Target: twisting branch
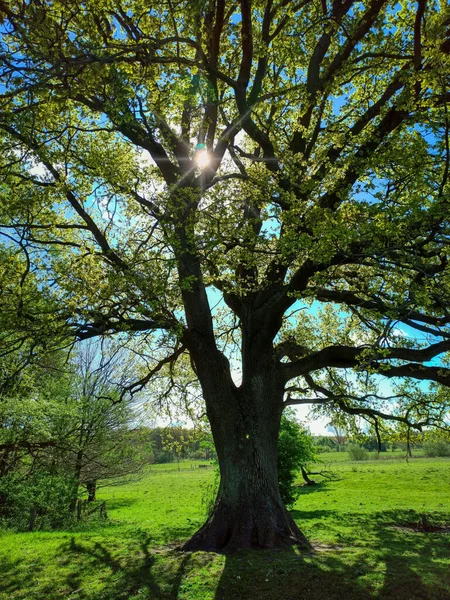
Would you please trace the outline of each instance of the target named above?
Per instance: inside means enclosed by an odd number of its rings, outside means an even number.
[[[123,389],[120,394],[119,401],[122,401],[125,395],[129,394],[132,396],[142,390],[148,384],[152,377],[162,369],[165,365],[169,364],[173,364],[181,355],[186,350],[186,346],[182,345],[170,355],[165,357],[158,362],[156,366],[149,371],[144,377],[137,381],[129,385],[123,387]]]
[[[305,375],[304,378],[312,391],[323,396],[316,399],[310,399],[310,404],[335,404],[345,413],[355,416],[364,416],[369,417],[372,421],[378,419],[405,423],[409,428],[413,428],[422,431],[423,427],[432,424],[432,420],[428,417],[421,421],[415,422],[409,418],[408,413],[404,415],[400,415],[385,413],[379,410],[361,406],[349,406],[348,401],[360,402],[363,398],[349,394],[343,395],[333,393],[322,385],[316,383],[310,375]]]

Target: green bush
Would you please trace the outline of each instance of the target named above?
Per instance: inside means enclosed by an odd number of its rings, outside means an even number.
[[[76,485],[73,479],[59,475],[51,475],[44,472],[38,472],[30,475],[14,474],[5,476],[0,479],[0,518],[4,525],[20,530],[43,529],[52,529],[61,528],[73,520],[73,514],[71,510],[71,503],[75,495]]]
[[[316,458],[316,451],[311,434],[300,425],[295,419],[292,413],[287,413],[282,416],[278,442],[278,477],[279,487],[282,499],[286,506],[291,506],[297,499],[301,491],[299,487],[295,484],[301,467],[306,467],[308,463],[314,462]]]
[[[363,461],[369,459],[369,452],[364,448],[356,444],[349,444],[347,447],[347,451],[349,455],[350,460],[357,461]]]
[[[321,453],[330,452],[330,448],[327,446],[318,444],[320,445],[314,445],[315,450],[317,453]]]
[[[431,441],[426,441],[423,447],[424,453],[426,457],[445,457],[450,456],[450,443],[444,440],[439,440]]]
[[[155,464],[164,464],[174,462],[174,453],[168,450],[162,450],[160,451],[154,450],[154,460]]]

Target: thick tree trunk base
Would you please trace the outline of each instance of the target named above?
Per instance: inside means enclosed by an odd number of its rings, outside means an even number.
[[[279,549],[291,547],[295,545],[307,551],[312,550],[311,546],[283,505],[264,506],[264,510],[259,506],[249,505],[235,509],[228,506],[222,501],[218,501],[213,513],[206,523],[182,547],[182,551],[205,551],[230,554],[239,550],[262,549]]]

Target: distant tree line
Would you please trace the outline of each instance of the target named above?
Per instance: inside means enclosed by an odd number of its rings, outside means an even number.
[[[436,430],[427,430],[423,432],[408,432],[407,436],[404,432],[399,428],[390,432],[389,438],[384,441],[380,441],[374,437],[361,435],[359,436],[350,436],[338,442],[334,436],[313,436],[313,441],[315,449],[317,453],[344,451],[348,452],[358,460],[368,457],[368,452],[380,452],[384,453],[389,451],[393,452],[397,450],[403,451],[407,457],[412,457],[415,451],[419,451],[426,457],[440,457],[450,456],[450,436],[448,432]],[[358,453],[357,449],[364,450]]]
[[[188,428],[180,426],[168,426],[166,427],[147,428],[142,429],[152,448],[153,458],[153,462],[158,463],[169,463],[187,459],[208,460],[214,460],[216,456],[213,440],[210,432],[197,429]]]

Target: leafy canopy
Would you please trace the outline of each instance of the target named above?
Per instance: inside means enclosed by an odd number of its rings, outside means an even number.
[[[150,4],[141,0],[33,1],[1,1],[0,102],[1,179],[0,183],[1,287],[2,352],[26,343],[41,345],[72,336],[82,339],[115,334],[139,340],[143,367],[128,393],[141,388],[157,373],[173,384],[173,364],[189,351],[195,375],[204,379],[203,357],[227,356],[219,372],[228,374],[246,359],[245,348],[272,354],[290,394],[286,403],[316,402],[319,410],[365,417],[377,428],[381,418],[400,420],[408,426],[442,425],[448,413],[450,328],[448,252],[449,150],[449,13],[445,2],[303,0],[203,1]],[[207,150],[209,162],[198,167],[197,152]],[[195,378],[187,363],[183,363],[188,382]]]

